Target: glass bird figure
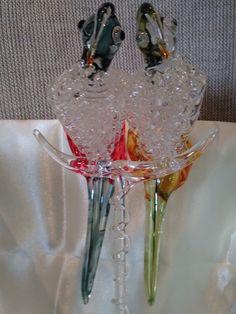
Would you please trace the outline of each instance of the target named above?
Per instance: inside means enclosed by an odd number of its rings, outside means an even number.
[[[165,125],[180,133],[183,138],[181,147],[175,147],[178,151],[187,149],[191,147],[191,142],[183,136],[184,132],[188,133],[190,128],[189,121],[193,124],[197,118],[199,113],[202,96],[205,84],[205,80],[203,75],[193,102],[188,101],[184,108],[177,107],[176,100],[171,99],[171,93],[178,98],[177,91],[182,88],[178,83],[176,72],[180,71],[183,75],[187,76],[186,66],[181,62],[171,74],[168,68],[174,66],[177,62],[169,65],[166,61],[166,67],[162,64],[164,60],[173,59],[175,55],[176,47],[176,28],[177,24],[176,20],[170,20],[159,15],[159,14],[151,4],[147,3],[143,3],[138,10],[137,15],[137,30],[136,41],[139,48],[143,54],[146,62],[146,81],[149,86],[163,91],[163,95],[159,91],[154,91],[156,100],[156,107],[155,111],[159,113],[159,118],[155,120],[157,127],[166,129]],[[147,298],[149,304],[155,303],[156,294],[159,260],[161,229],[165,213],[167,202],[170,195],[186,181],[191,165],[187,167],[167,176],[144,182],[145,188],[146,211],[144,265],[144,276]],[[132,135],[129,139],[128,147],[133,151],[129,154],[133,160],[140,159],[140,154],[142,159],[147,160],[151,156],[144,149],[140,149],[140,140],[137,139],[138,135],[137,131],[129,131]],[[195,93],[189,86],[182,87],[187,90],[187,93],[180,95],[180,101],[185,104],[188,99],[188,93]],[[181,126],[179,131],[172,125],[178,121]],[[162,151],[165,143],[160,141],[159,146]],[[185,118],[184,110],[188,113]],[[197,84],[196,81],[192,76],[192,80]],[[161,131],[157,136],[161,137]],[[174,133],[169,135],[173,137]],[[170,147],[170,143],[168,143],[168,148]]]
[[[147,202],[151,201],[147,208],[153,214],[146,229],[149,235],[147,248],[152,255],[146,255],[150,262],[150,269],[157,270],[159,240],[152,231],[159,231],[164,213],[165,203],[160,207],[156,197],[166,202],[171,192],[183,182],[190,166],[216,137],[217,130],[212,130],[202,138],[192,145],[188,143],[190,129],[198,112],[205,86],[205,76],[171,55],[171,45],[173,37],[163,28],[164,39],[160,40],[161,48],[158,52],[158,58],[163,57],[157,64],[152,63],[156,60],[150,57],[152,66],[131,76],[121,71],[110,68],[105,72],[111,60],[101,47],[109,41],[105,35],[106,27],[112,32],[113,28],[108,27],[110,19],[114,19],[114,6],[107,2],[99,9],[97,14],[87,22],[80,22],[85,37],[82,61],[63,73],[55,83],[50,93],[50,100],[68,136],[73,155],[66,154],[51,146],[38,130],[34,130],[34,135],[49,155],[61,165],[70,170],[82,174],[87,178],[90,209],[86,245],[86,257],[84,263],[82,289],[85,304],[90,296],[105,230],[110,198],[114,191],[114,229],[116,243],[113,247],[114,273],[114,297],[113,302],[116,307],[116,313],[128,314],[127,297],[127,262],[126,255],[129,249],[129,241],[126,228],[130,218],[123,198],[136,182],[147,181],[145,188]],[[150,33],[155,30],[152,22],[147,29]],[[153,289],[153,282],[149,281],[148,285]],[[118,28],[118,34],[123,38],[122,32]],[[178,171],[185,167],[185,173]],[[106,37],[106,43],[100,40]],[[117,48],[112,47],[111,52]]]
[[[125,36],[120,24],[115,14],[115,9],[112,3],[104,3],[94,15],[90,16],[87,20],[83,20],[79,22],[78,26],[82,34],[83,44],[82,60],[59,78],[52,88],[49,97],[57,117],[61,122],[67,135],[69,145],[73,154],[78,157],[84,168],[90,163],[94,163],[98,160],[102,162],[111,158],[120,158],[122,146],[114,147],[119,145],[121,129],[122,124],[118,112],[111,106],[115,106],[117,101],[121,101],[121,97],[117,97],[117,93],[114,77],[123,78],[120,71],[108,75],[107,71],[112,60],[119,48]],[[110,209],[110,200],[114,191],[114,183],[112,179],[106,178],[95,178],[87,175],[88,203],[88,216],[87,231],[82,276],[82,295],[84,303],[88,303],[92,290],[100,255]],[[108,138],[106,134],[110,134]],[[116,141],[116,145],[112,144]]]

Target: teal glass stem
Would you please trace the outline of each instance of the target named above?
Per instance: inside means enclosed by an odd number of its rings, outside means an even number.
[[[83,302],[87,304],[91,295],[92,290],[100,256],[104,237],[109,213],[110,209],[110,200],[112,196],[114,191],[114,187],[113,180],[106,178],[100,178],[91,177],[87,178],[88,198],[89,203],[88,210],[88,217],[85,250],[83,265],[82,276],[82,292]]]
[[[144,263],[144,276],[146,293],[148,302],[150,305],[154,304],[156,296],[156,292],[158,275],[159,265],[160,245],[162,224],[164,217],[166,208],[167,200],[163,199],[159,192],[160,180],[149,180],[144,183],[145,187],[146,212],[145,233]]]

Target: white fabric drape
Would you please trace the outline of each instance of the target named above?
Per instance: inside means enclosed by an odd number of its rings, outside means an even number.
[[[85,180],[79,175],[63,169],[47,156],[33,137],[32,130],[37,128],[57,147],[66,152],[67,148],[63,132],[57,121],[36,121],[0,121],[1,138],[0,143],[0,314],[110,314],[114,311],[111,302],[113,291],[113,278],[111,257],[112,245],[110,241],[111,235],[108,226],[91,300],[88,305],[83,305],[80,290],[81,268],[81,258],[83,252],[87,219],[87,208]],[[143,282],[143,267],[144,209],[142,184],[138,185],[128,196],[128,205],[131,215],[131,220],[128,230],[131,241],[131,248],[128,256],[129,268],[128,284],[129,288],[129,306],[131,314],[236,314],[236,144],[236,123],[218,123],[220,130],[219,140],[194,164],[187,183],[172,195],[169,201],[163,229],[157,302],[153,307],[149,307],[145,300]],[[198,122],[197,131],[208,127],[210,122]],[[113,218],[109,217],[109,226]]]

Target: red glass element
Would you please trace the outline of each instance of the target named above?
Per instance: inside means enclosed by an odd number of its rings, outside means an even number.
[[[120,135],[115,142],[115,146],[113,151],[111,154],[111,159],[114,160],[127,160],[126,137],[127,131],[127,127],[128,127],[126,122],[125,121],[120,134]],[[71,162],[71,166],[77,168],[79,174],[79,170],[83,165],[83,168],[88,168],[89,162],[87,158],[86,159],[86,154],[82,153],[79,149],[77,145],[73,142],[72,138],[66,133],[67,138],[69,146],[73,155],[78,157],[78,160],[74,161]]]
[[[69,146],[73,155],[78,157],[79,158],[75,161],[72,161],[71,164],[72,167],[77,169],[79,170],[74,172],[79,173],[80,173],[79,169],[81,168],[81,165],[83,165],[83,168],[86,169],[88,168],[89,163],[88,159],[87,159],[85,154],[80,151],[77,146],[73,141],[70,136],[66,133],[67,138]]]
[[[127,142],[126,137],[127,131],[128,125],[127,127],[127,122],[125,121],[121,131],[121,133],[117,140],[115,142],[115,146],[113,151],[111,154],[111,159],[115,161],[116,160],[127,160],[127,149],[126,144]]]

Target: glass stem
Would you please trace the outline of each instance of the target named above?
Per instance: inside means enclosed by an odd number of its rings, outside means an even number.
[[[156,296],[156,290],[158,273],[159,265],[160,243],[162,223],[164,218],[166,206],[167,202],[160,196],[159,189],[160,182],[157,178],[157,180],[149,180],[144,183],[145,187],[146,213],[145,238],[144,261],[144,278],[147,297],[148,302],[150,305],[154,304]]]
[[[127,277],[128,273],[127,258],[127,254],[129,250],[130,240],[126,230],[129,222],[129,212],[125,205],[125,196],[129,190],[131,186],[128,181],[121,177],[117,177],[116,188],[114,198],[113,197],[114,216],[112,228],[113,234],[113,252],[114,278],[114,297],[112,301],[115,305],[117,314],[129,314],[129,310],[127,304]]]
[[[85,249],[83,265],[82,276],[82,294],[83,300],[85,304],[89,302],[98,264],[101,251],[108,218],[109,213],[110,209],[110,200],[113,194],[114,190],[114,181],[110,179],[106,178],[99,178],[91,177],[87,178],[88,198],[88,216],[87,231]]]

